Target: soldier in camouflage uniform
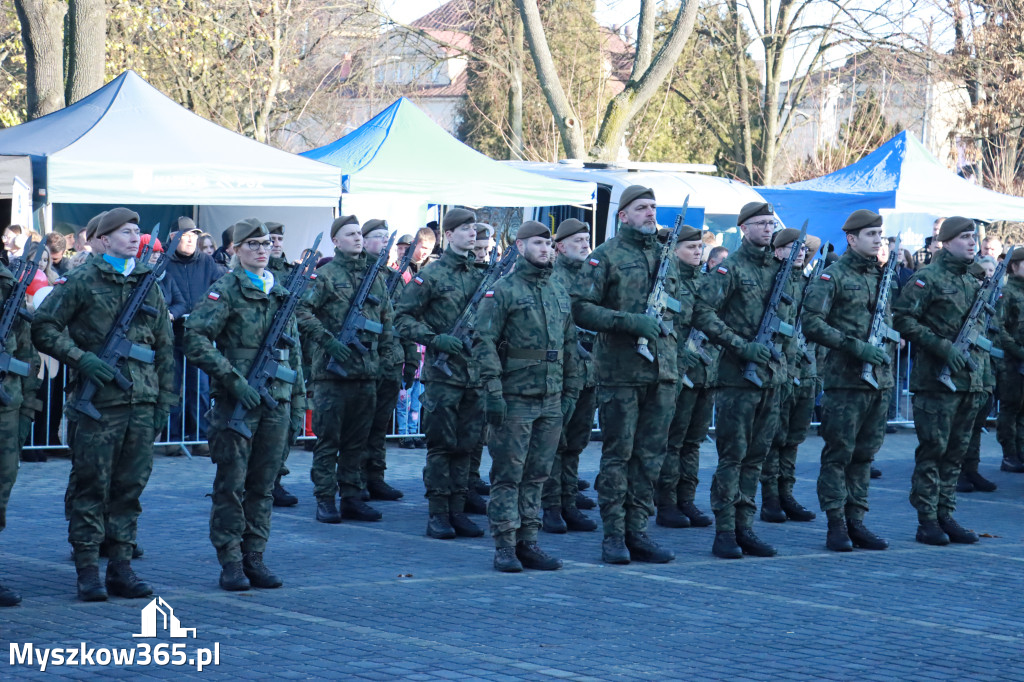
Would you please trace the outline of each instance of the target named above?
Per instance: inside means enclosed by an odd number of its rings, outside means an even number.
[[[1011,255],[1007,268],[1008,277],[998,309],[999,347],[1004,350],[1005,358],[997,362],[998,374],[997,382],[999,402],[999,412],[997,422],[997,437],[1003,453],[1001,471],[1024,474],[1024,462],[1021,457],[1024,452],[1024,377],[1020,370],[1024,363],[1024,264],[1024,247],[1017,247]]]
[[[334,259],[317,269],[317,278],[305,292],[297,312],[298,324],[303,338],[314,349],[311,377],[313,388],[313,430],[317,437],[311,472],[317,504],[316,519],[324,523],[340,523],[343,518],[364,521],[378,521],[383,515],[362,500],[364,487],[363,470],[368,438],[374,419],[380,363],[392,364],[397,347],[392,334],[393,309],[387,296],[383,270],[377,273],[361,312],[368,320],[381,326],[380,334],[364,329],[357,336],[367,350],[363,353],[339,341],[336,336],[341,330],[353,300],[372,263],[364,250],[361,228],[355,216],[342,216],[332,223],[331,237],[335,247]],[[344,377],[328,368],[332,359],[340,366]],[[335,508],[335,494],[340,494],[341,510]]]
[[[442,221],[447,247],[440,258],[423,268],[405,289],[396,309],[396,325],[403,339],[424,345],[427,349],[421,376],[426,388],[422,401],[425,416],[424,429],[427,445],[427,459],[423,474],[429,513],[427,535],[439,539],[450,539],[456,536],[479,537],[484,532],[465,515],[465,507],[469,476],[471,452],[479,441],[484,413],[484,400],[478,365],[461,340],[448,333],[481,283],[484,274],[475,267],[472,252],[476,240],[475,213],[465,209],[456,208],[448,211]],[[433,364],[441,352],[448,354],[449,375]]]
[[[696,342],[687,343],[691,334],[693,306],[700,280],[700,264],[703,248],[700,230],[687,225],[682,228],[677,239],[675,254],[677,258],[682,292],[688,295],[681,296],[682,312],[676,316],[677,330],[677,363],[680,376],[674,414],[668,433],[666,456],[657,483],[657,525],[670,528],[707,527],[713,522],[695,505],[695,495],[698,479],[700,447],[707,435],[711,424],[714,400],[712,387],[714,380],[714,367],[717,357],[717,349],[705,341],[701,348],[710,362],[706,365]],[[685,376],[692,385],[687,385],[681,378]]]
[[[756,492],[762,465],[779,423],[779,388],[788,378],[785,356],[775,359],[766,344],[754,342],[778,273],[782,265],[768,249],[776,222],[771,204],[752,201],[742,208],[737,220],[744,236],[741,245],[701,282],[694,306],[694,325],[722,347],[718,368],[716,401],[718,466],[711,485],[711,503],[716,522],[716,535],[712,551],[719,558],[741,558],[744,553],[756,556],[775,556],[776,549],[758,538],[752,528]],[[758,387],[743,376],[747,363],[754,363],[762,385]],[[782,320],[792,322],[796,314],[791,305],[781,303],[778,312]]]
[[[607,563],[626,564],[633,560],[658,563],[673,561],[674,553],[657,545],[647,534],[649,515],[654,512],[654,487],[665,456],[664,446],[673,412],[676,390],[676,332],[666,333],[657,320],[645,314],[648,296],[658,268],[661,245],[657,239],[656,204],[653,190],[635,184],[623,191],[619,201],[619,233],[596,249],[587,260],[572,289],[574,319],[581,327],[598,333],[594,352],[598,389],[598,405],[603,438],[600,471],[595,483],[604,529],[601,559]],[[664,287],[668,297],[679,299],[678,270],[672,257]],[[636,352],[639,338],[648,339],[653,362]],[[666,309],[666,326],[671,328],[673,313]]]
[[[579,347],[583,349],[581,360],[583,385],[569,415],[566,419],[553,460],[551,473],[544,485],[542,501],[543,513],[543,531],[554,533],[564,533],[568,531],[592,531],[597,529],[597,524],[578,509],[579,485],[578,470],[580,454],[590,441],[596,404],[596,382],[592,356],[594,334],[577,328]],[[590,251],[590,226],[570,217],[559,224],[554,239],[557,255],[551,279],[570,292]]]
[[[862,208],[852,213],[843,225],[848,245],[842,256],[809,285],[804,301],[803,330],[808,339],[829,350],[821,369],[824,385],[820,434],[824,441],[817,487],[820,504],[828,519],[827,548],[833,551],[852,551],[854,546],[866,549],[885,550],[889,544],[866,528],[863,518],[867,512],[871,462],[883,443],[889,406],[893,394],[892,345],[882,349],[868,343],[882,276],[877,259],[884,238],[881,215]],[[885,324],[891,326],[896,284],[893,280],[884,317]],[[872,386],[861,377],[866,363],[871,364],[876,386]]]
[[[213,484],[210,537],[222,568],[218,584],[227,591],[280,587],[283,582],[264,565],[263,557],[270,531],[274,483],[279,473],[290,430],[305,417],[305,392],[298,346],[277,351],[277,360],[297,373],[292,383],[275,378],[267,388],[277,407],[269,406],[245,379],[277,312],[290,294],[267,267],[273,245],[267,227],[256,220],[238,222],[231,227],[237,267],[215,283],[194,308],[185,325],[185,350],[188,359],[211,377],[214,404],[209,413],[211,460],[218,467]],[[247,410],[243,421],[252,434],[248,439],[228,426],[237,403]],[[293,319],[286,332],[292,339],[299,336]]]
[[[137,214],[123,207],[106,212],[98,224],[95,235],[104,243],[104,256],[93,257],[62,279],[37,310],[32,325],[32,340],[38,349],[77,370],[73,388],[88,380],[100,386],[91,402],[101,414],[100,421],[78,414],[72,449],[76,478],[71,504],[69,540],[74,549],[79,598],[85,601],[106,600],[107,593],[130,598],[147,597],[153,590],[136,576],[130,563],[141,506],[139,499],[152,470],[154,434],[165,424],[171,407],[178,401],[173,382],[173,344],[168,311],[159,287],[153,286],[145,300],[157,313],[136,315],[126,335],[133,344],[154,350],[155,360],[151,363],[126,358],[119,369],[133,383],[126,391],[113,381],[116,370],[97,356],[114,321],[141,279],[150,271],[149,265],[135,261],[140,239]],[[107,539],[109,556],[105,590],[98,573],[99,545]]]
[[[918,513],[917,542],[940,546],[952,542],[969,544],[979,541],[975,533],[962,527],[952,516],[956,506],[956,483],[970,439],[975,418],[985,401],[983,364],[988,361],[988,353],[976,347],[969,350],[975,369],[967,364],[967,356],[954,348],[953,343],[974,301],[980,283],[967,271],[974,257],[976,229],[972,220],[959,216],[944,220],[938,234],[942,246],[938,253],[905,284],[894,306],[894,326],[913,348],[910,389],[913,393],[913,412],[919,443],[916,453],[910,500]],[[949,366],[956,391],[952,391],[937,379],[944,366]]]
[[[806,438],[819,388],[816,368],[815,347],[799,332],[785,342],[789,379],[780,386],[779,424],[763,465],[760,479],[762,494],[761,519],[768,522],[784,522],[788,520],[807,522],[816,518],[815,513],[807,509],[794,498],[793,491],[798,447]],[[821,241],[808,234],[801,254],[796,257],[791,275],[793,283],[792,294],[794,300],[793,307],[799,311],[804,295],[807,279],[802,270],[808,253],[816,253]],[[773,242],[776,259],[785,260],[790,254],[790,244],[799,234],[794,230],[781,230],[775,234]]]
[[[476,344],[486,396],[486,417],[492,428],[488,445],[492,463],[488,515],[495,544],[494,569],[504,572],[517,572],[523,569],[557,570],[563,563],[542,550],[537,543],[543,486],[549,474],[564,420],[575,402],[581,378],[576,353],[576,329],[571,317],[569,294],[551,277],[554,257],[549,229],[541,223],[527,220],[516,233],[516,245],[519,253],[514,272],[495,283],[486,293],[479,312]]]

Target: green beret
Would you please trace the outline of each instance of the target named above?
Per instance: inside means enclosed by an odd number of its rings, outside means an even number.
[[[267,221],[264,223],[267,227],[270,235],[274,235],[274,234],[283,236],[284,234],[283,229],[284,225],[280,223],[271,221]]]
[[[127,223],[139,224],[139,215],[135,212],[127,208],[121,207],[117,207],[102,214],[95,229],[95,236],[99,237],[110,233]]]
[[[825,255],[825,262],[826,266],[830,265],[838,261],[840,257],[838,253],[834,251],[832,251]]]
[[[252,238],[256,238],[269,235],[269,231],[266,225],[256,218],[250,218],[237,222],[231,227],[233,243],[237,246]]]
[[[414,239],[413,235],[406,234],[399,237],[397,241],[397,245],[411,245]]]
[[[946,242],[956,237],[965,232],[976,230],[976,226],[973,220],[965,217],[958,216],[954,216],[945,219],[940,228],[937,238],[939,242]]]
[[[870,227],[881,227],[883,223],[883,218],[879,214],[867,209],[859,209],[850,214],[843,225],[842,230],[847,233]]]
[[[580,233],[590,233],[590,226],[586,223],[573,218],[569,218],[562,221],[558,226],[553,240],[557,242]]]
[[[354,215],[341,215],[332,222],[330,234],[332,239],[333,239],[339,229],[343,226],[350,224],[358,224],[359,222],[358,218]]]
[[[106,213],[106,211],[104,211],[91,218],[86,225],[86,236],[87,240],[96,237],[96,230],[100,221]]]
[[[195,224],[192,218],[184,216],[178,218],[177,223],[177,231],[183,234],[192,231],[201,233],[202,231]]]
[[[542,237],[551,238],[551,233],[549,228],[542,223],[535,221],[525,221],[516,232],[516,240],[525,240],[534,237]]]
[[[700,241],[702,236],[702,231],[689,225],[683,225],[680,230],[676,240],[677,244],[682,242],[693,241]]]
[[[493,237],[495,232],[493,227],[485,223],[476,223],[476,239],[481,240],[487,240]]]
[[[811,235],[807,235],[805,239],[805,243],[807,247],[809,255],[813,255],[816,254],[821,246],[822,242],[818,237]]]
[[[455,208],[448,211],[445,215],[442,222],[442,231],[446,232],[454,230],[468,223],[476,223],[476,214],[468,209],[460,208]]]
[[[371,219],[362,225],[361,232],[364,237],[368,236],[372,232],[376,230],[382,229],[386,231],[388,230],[388,225],[386,220],[378,219]]]
[[[772,248],[782,248],[796,241],[800,236],[801,231],[794,228],[785,228],[774,233],[772,240]]]
[[[1008,257],[1010,263],[1019,261],[1024,259],[1024,247],[1016,247]]]
[[[621,194],[619,199],[618,210],[624,210],[634,201],[643,197],[655,200],[655,196],[652,189],[639,185],[633,185],[626,188]]]
[[[765,202],[755,202],[746,203],[740,211],[737,218],[737,225],[742,225],[750,219],[757,216],[766,215],[774,215],[772,204]]]

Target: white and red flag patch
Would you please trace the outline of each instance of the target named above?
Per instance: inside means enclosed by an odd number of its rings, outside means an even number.
[[[915,285],[919,287],[923,288],[926,286],[925,282],[919,279],[915,280]]]
[[[588,261],[590,265],[595,266],[599,265],[599,259],[593,258],[592,258]]]
[[[724,266],[720,266],[717,268],[717,272],[721,274],[726,274],[728,273],[728,269]]]
[[[820,275],[820,279],[827,281],[831,281],[831,277],[828,273],[823,273]]]
[[[218,292],[214,291],[210,291],[208,294],[208,298],[215,301],[220,299],[220,295]]]

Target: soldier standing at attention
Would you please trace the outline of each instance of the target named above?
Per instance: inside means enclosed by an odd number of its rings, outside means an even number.
[[[999,370],[997,385],[999,400],[999,412],[997,422],[997,437],[1003,452],[1001,471],[1024,474],[1024,462],[1021,457],[1024,452],[1024,376],[1018,371],[1024,360],[1024,264],[1024,248],[1018,247],[1012,253],[1007,267],[1008,277],[999,308],[1000,341],[997,346],[1003,349],[1006,357],[997,363]]]
[[[892,345],[882,349],[868,343],[883,272],[878,266],[877,256],[883,242],[882,216],[862,208],[850,214],[843,226],[848,247],[841,257],[809,285],[804,304],[803,329],[808,339],[829,349],[821,373],[824,385],[820,434],[824,441],[817,487],[820,506],[829,520],[826,547],[833,551],[852,551],[853,547],[876,550],[885,550],[889,543],[866,528],[864,518],[867,511],[871,464],[884,439],[889,405],[893,395]],[[891,326],[896,283],[893,279],[885,313],[885,324]],[[870,364],[877,386],[873,386],[862,378],[866,362]]]
[[[632,560],[664,564],[675,559],[674,553],[657,545],[647,534],[649,515],[654,512],[654,486],[665,456],[665,441],[673,414],[676,392],[676,333],[665,335],[658,321],[644,312],[659,265],[658,256],[661,246],[657,238],[656,205],[653,190],[635,184],[625,189],[620,197],[618,215],[620,228],[616,236],[596,248],[584,265],[573,289],[573,317],[582,328],[599,332],[595,348],[599,416],[603,437],[600,471],[595,483],[604,529],[602,560],[607,563],[626,564]],[[678,269],[671,261],[665,283],[667,296],[678,297]],[[653,363],[637,352],[639,338],[648,339]],[[665,319],[670,325],[673,315],[667,310]]]
[[[333,260],[317,269],[317,278],[306,291],[297,311],[298,325],[304,339],[312,346],[313,430],[317,437],[311,472],[317,504],[316,520],[337,525],[344,518],[362,521],[379,521],[383,515],[362,500],[364,459],[376,404],[377,381],[382,354],[390,352],[392,336],[392,308],[387,296],[383,272],[378,272],[362,311],[369,321],[381,324],[382,330],[379,335],[366,330],[358,331],[358,337],[368,351],[363,353],[339,341],[336,336],[341,330],[352,302],[367,273],[369,264],[358,219],[354,216],[341,216],[331,226],[331,238],[336,248]],[[344,377],[329,369],[331,359],[339,365]],[[335,494],[340,494],[341,512],[335,506]]]
[[[231,227],[237,266],[214,284],[194,308],[185,325],[186,357],[211,377],[214,405],[210,412],[211,460],[218,466],[213,485],[210,537],[222,568],[218,584],[227,591],[280,587],[283,582],[264,565],[263,557],[270,531],[274,482],[278,476],[292,423],[304,420],[305,392],[301,369],[301,353],[297,347],[279,351],[278,361],[294,370],[298,376],[292,384],[276,378],[268,388],[278,406],[270,407],[246,378],[276,313],[289,294],[267,266],[273,246],[267,227],[257,221],[242,221]],[[252,434],[248,439],[227,425],[238,402],[247,410],[244,422]],[[298,333],[293,319],[287,334],[296,339]]]
[[[933,545],[945,545],[951,542],[969,544],[979,541],[975,533],[962,527],[952,516],[956,506],[956,484],[969,443],[976,415],[986,400],[983,363],[988,362],[988,353],[976,347],[969,350],[975,369],[967,365],[967,356],[954,348],[953,343],[971,308],[980,284],[967,270],[975,257],[976,227],[972,220],[961,216],[944,219],[937,236],[942,245],[929,264],[916,272],[903,288],[894,306],[894,327],[911,345],[913,351],[910,389],[913,393],[913,413],[919,444],[915,454],[915,466],[911,484],[910,501],[918,513],[917,542]],[[952,391],[937,379],[945,365],[949,367],[956,392]]]
[[[425,417],[424,429],[427,445],[427,456],[423,474],[429,513],[426,535],[439,539],[482,536],[484,532],[465,515],[465,507],[469,478],[471,452],[479,441],[484,413],[484,402],[478,364],[461,340],[448,333],[481,283],[484,274],[475,267],[472,252],[476,237],[476,215],[467,209],[455,208],[447,212],[442,223],[447,246],[440,258],[420,270],[403,292],[396,309],[396,325],[403,339],[424,345],[427,349],[421,377],[426,387],[422,401]],[[451,376],[433,364],[441,352],[448,354],[447,362]]]
[[[155,357],[152,363],[126,358],[120,370],[132,383],[126,391],[113,381],[116,370],[98,357],[108,332],[138,283],[150,270],[149,265],[135,260],[140,240],[137,213],[121,207],[106,212],[98,223],[95,234],[103,245],[104,255],[91,258],[68,274],[37,310],[32,325],[32,338],[37,349],[76,369],[75,388],[88,380],[100,387],[91,401],[102,416],[98,421],[82,414],[76,416],[77,424],[71,448],[75,471],[69,528],[78,577],[78,597],[84,601],[103,601],[108,593],[132,599],[150,595],[153,590],[136,576],[130,564],[141,506],[139,499],[152,470],[154,434],[165,425],[171,406],[178,401],[174,388],[173,340],[167,308],[159,288],[154,286],[144,301],[157,313],[136,315],[126,335],[133,344],[153,350]],[[105,584],[98,579],[99,546],[106,538],[109,556]]]
[[[597,524],[578,509],[579,481],[578,475],[579,457],[591,439],[596,402],[595,370],[592,359],[594,334],[574,330],[586,355],[580,359],[583,386],[563,426],[559,444],[553,459],[551,473],[543,488],[543,531],[554,533],[564,533],[568,531],[592,531],[597,529]],[[568,296],[590,251],[590,225],[570,217],[560,223],[554,237],[557,254],[551,279],[562,286]],[[592,500],[584,498],[592,505]]]
[[[778,426],[779,416],[779,388],[788,377],[784,355],[776,361],[766,345],[754,341],[781,264],[768,249],[776,222],[771,204],[751,201],[741,209],[737,220],[743,235],[742,245],[702,280],[694,306],[694,325],[722,347],[717,376],[718,391],[716,396],[718,465],[711,484],[711,503],[716,522],[716,535],[712,551],[719,558],[739,559],[744,554],[766,557],[775,556],[776,549],[758,538],[752,528],[756,494],[763,461]],[[749,362],[755,363],[760,388],[743,377]],[[779,312],[783,318],[792,317],[790,306],[782,305]]]
[[[538,547],[542,488],[549,474],[564,420],[575,402],[581,380],[576,352],[576,329],[571,317],[569,294],[551,277],[555,255],[549,229],[540,222],[526,221],[515,234],[519,256],[513,273],[495,283],[492,290],[487,291],[479,312],[477,344],[481,376],[486,392],[486,418],[492,428],[488,446],[492,459],[490,499],[487,512],[495,544],[494,569],[503,572],[518,572],[525,568],[556,571],[563,563]]]
[[[677,316],[677,362],[680,378],[685,375],[693,384],[687,387],[680,379],[673,418],[669,429],[666,457],[659,476],[657,490],[657,524],[668,528],[709,527],[713,521],[694,504],[698,478],[700,446],[707,435],[711,424],[714,400],[712,387],[714,380],[714,364],[718,352],[706,341],[702,350],[711,357],[712,365],[705,365],[699,353],[686,344],[691,331],[693,305],[701,277],[700,264],[703,248],[700,230],[687,225],[679,233],[675,250],[680,275],[682,312]]]

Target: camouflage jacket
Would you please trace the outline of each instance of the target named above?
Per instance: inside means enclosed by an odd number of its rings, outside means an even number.
[[[798,334],[784,340],[784,351],[786,355],[787,369],[791,378],[795,379],[801,383],[817,378],[818,374],[816,365],[817,361],[816,345],[806,338],[806,332],[801,329],[805,342],[804,348],[801,348]],[[787,291],[794,301],[793,306],[795,310],[800,311],[802,305],[805,301],[808,282],[808,278],[800,269],[794,268],[791,274],[792,287]],[[804,353],[805,349],[815,360],[809,361]]]
[[[580,327],[597,332],[594,355],[598,385],[640,386],[662,381],[673,382],[677,381],[677,328],[670,334],[650,341],[649,349],[656,359],[652,363],[636,352],[637,337],[622,330],[621,323],[624,313],[643,313],[659,266],[658,259],[661,244],[654,235],[646,235],[625,226],[616,236],[597,247],[585,262],[571,292],[573,316]],[[668,296],[679,299],[679,276],[673,255],[664,287]],[[666,309],[665,320],[671,327],[674,321],[674,312]]]
[[[569,296],[562,286],[552,278],[552,268],[539,268],[519,256],[514,272],[495,283],[492,290],[487,291],[480,306],[474,352],[479,360],[481,379],[489,392],[532,397],[540,397],[564,393],[577,396],[583,384],[577,353],[577,331],[570,312]]]
[[[131,296],[137,284],[150,269],[146,264],[136,263],[133,271],[126,276],[118,272],[101,256],[89,258],[86,262],[60,279],[36,312],[32,324],[32,339],[39,350],[74,368],[85,352],[99,353],[109,332],[122,308]],[[170,405],[177,403],[178,396],[174,389],[173,339],[168,310],[159,286],[153,285],[144,302],[157,311],[155,315],[138,314],[130,326],[127,336],[131,342],[152,349],[155,354],[154,363],[147,363],[129,358],[122,363],[121,371],[132,384],[128,391],[123,390],[113,381],[104,384],[97,392],[92,402],[97,407],[161,402]],[[78,376],[74,381],[77,389]]]
[[[742,377],[748,362],[738,355],[739,348],[756,336],[775,282],[775,278],[783,263],[775,259],[771,251],[753,245],[744,239],[739,249],[730,255],[701,281],[694,307],[694,325],[706,333],[712,341],[722,347],[716,382],[718,386],[751,388],[755,385]],[[757,365],[757,372],[765,388],[779,386],[789,379],[784,354],[780,360],[772,359],[767,365]],[[781,302],[778,312],[783,321],[793,323],[795,316],[794,305]],[[785,337],[779,336],[777,340],[784,342]]]
[[[286,281],[293,267],[284,257],[277,257],[271,256],[266,267],[274,276],[277,283],[282,284]]]
[[[453,373],[451,377],[432,365],[438,353],[432,346],[432,341],[436,335],[449,333],[482,280],[483,272],[475,266],[472,253],[460,257],[447,247],[441,257],[423,268],[407,285],[399,300],[396,310],[396,326],[403,339],[424,345],[427,349],[421,379],[423,383],[436,382],[462,386],[480,386],[479,363],[470,360],[470,348],[449,357],[448,364]]]
[[[353,347],[351,355],[342,365],[348,376],[343,378],[326,369],[331,357],[323,350],[323,344],[339,333],[350,308],[351,302],[366,275],[369,259],[365,251],[354,257],[344,254],[336,248],[334,258],[316,271],[317,277],[306,290],[296,314],[303,338],[310,346],[313,361],[310,381],[378,379],[382,365],[390,366],[401,352],[393,333],[393,309],[386,293],[383,271],[379,271],[370,291],[362,312],[371,322],[379,322],[383,328],[380,335],[363,329],[357,333],[358,338],[369,350],[363,355]]]
[[[819,373],[822,378],[825,389],[852,389],[875,390],[861,378],[864,362],[854,355],[855,341],[866,341],[869,335],[883,272],[876,259],[861,256],[848,247],[840,259],[824,270],[818,278],[810,283],[805,296],[803,318],[803,330],[808,339],[829,349]],[[894,386],[892,367],[875,367],[874,375],[880,390],[888,390]],[[894,280],[889,297],[885,323],[892,327],[892,307],[897,294]],[[892,358],[895,353],[895,344],[890,343],[886,345]]]
[[[678,330],[678,353],[681,357],[686,348],[686,343],[693,327],[693,309],[702,276],[699,266],[692,266],[679,262],[678,267],[680,273],[682,313],[676,318],[680,326]],[[703,350],[712,360],[711,365],[706,365],[702,360],[684,372],[691,381],[696,388],[714,385],[720,351],[710,340],[706,340],[703,345]]]
[[[905,284],[894,305],[894,327],[912,346],[912,361],[910,391],[950,391],[937,378],[946,363],[945,355],[967,317],[980,284],[976,278],[968,273],[969,262],[958,259],[942,248],[932,259],[931,263],[917,271],[912,279]],[[988,353],[975,347],[970,353],[978,369],[967,366],[951,376],[958,391],[984,391],[984,374],[983,363],[988,363]]]
[[[0,411],[17,410],[23,406],[40,411],[43,407],[42,401],[34,395],[41,382],[38,376],[40,361],[39,354],[32,345],[31,330],[29,323],[18,314],[15,319],[5,344],[5,351],[13,357],[29,365],[28,376],[23,376],[9,371],[3,379],[2,388],[12,398],[7,406],[0,406]],[[0,263],[0,304],[5,304],[16,284],[14,276],[8,268]],[[23,307],[25,301],[18,301],[19,305]]]
[[[410,364],[419,367],[420,355],[415,342],[402,339],[397,333],[393,333],[395,342],[400,346],[401,352],[395,354],[390,363],[381,363],[381,378],[402,379],[404,364]],[[400,275],[391,299],[394,308],[408,284]],[[383,271],[385,282],[397,271],[388,265]]]
[[[994,321],[994,325],[998,331],[997,339],[995,334],[991,339],[999,348],[1004,349],[1005,356],[1004,360],[997,360],[996,364],[1000,371],[1011,370],[1015,373],[1024,360],[1024,279],[1010,275],[1007,279],[1002,296],[997,305],[997,316]]]
[[[242,268],[238,267],[214,283],[203,298],[197,303],[185,324],[185,352],[188,359],[211,377],[211,394],[215,399],[219,396],[232,399],[225,386],[228,380],[238,377],[245,378],[273,320],[274,316],[290,293],[275,279],[274,286],[266,293],[254,285]],[[278,401],[305,401],[305,389],[301,365],[301,353],[298,347],[279,351],[279,361],[298,373],[298,378],[292,385],[278,379],[272,381],[269,388],[271,396]],[[299,336],[293,318],[289,323],[287,332],[293,339]]]
[[[573,289],[574,283],[581,271],[584,261],[575,261],[559,254],[556,260],[552,274],[552,279],[561,285],[568,296]],[[583,375],[583,385],[590,388],[596,384],[596,372],[593,361],[595,334],[577,327],[579,344],[588,353],[580,359],[581,371]]]

